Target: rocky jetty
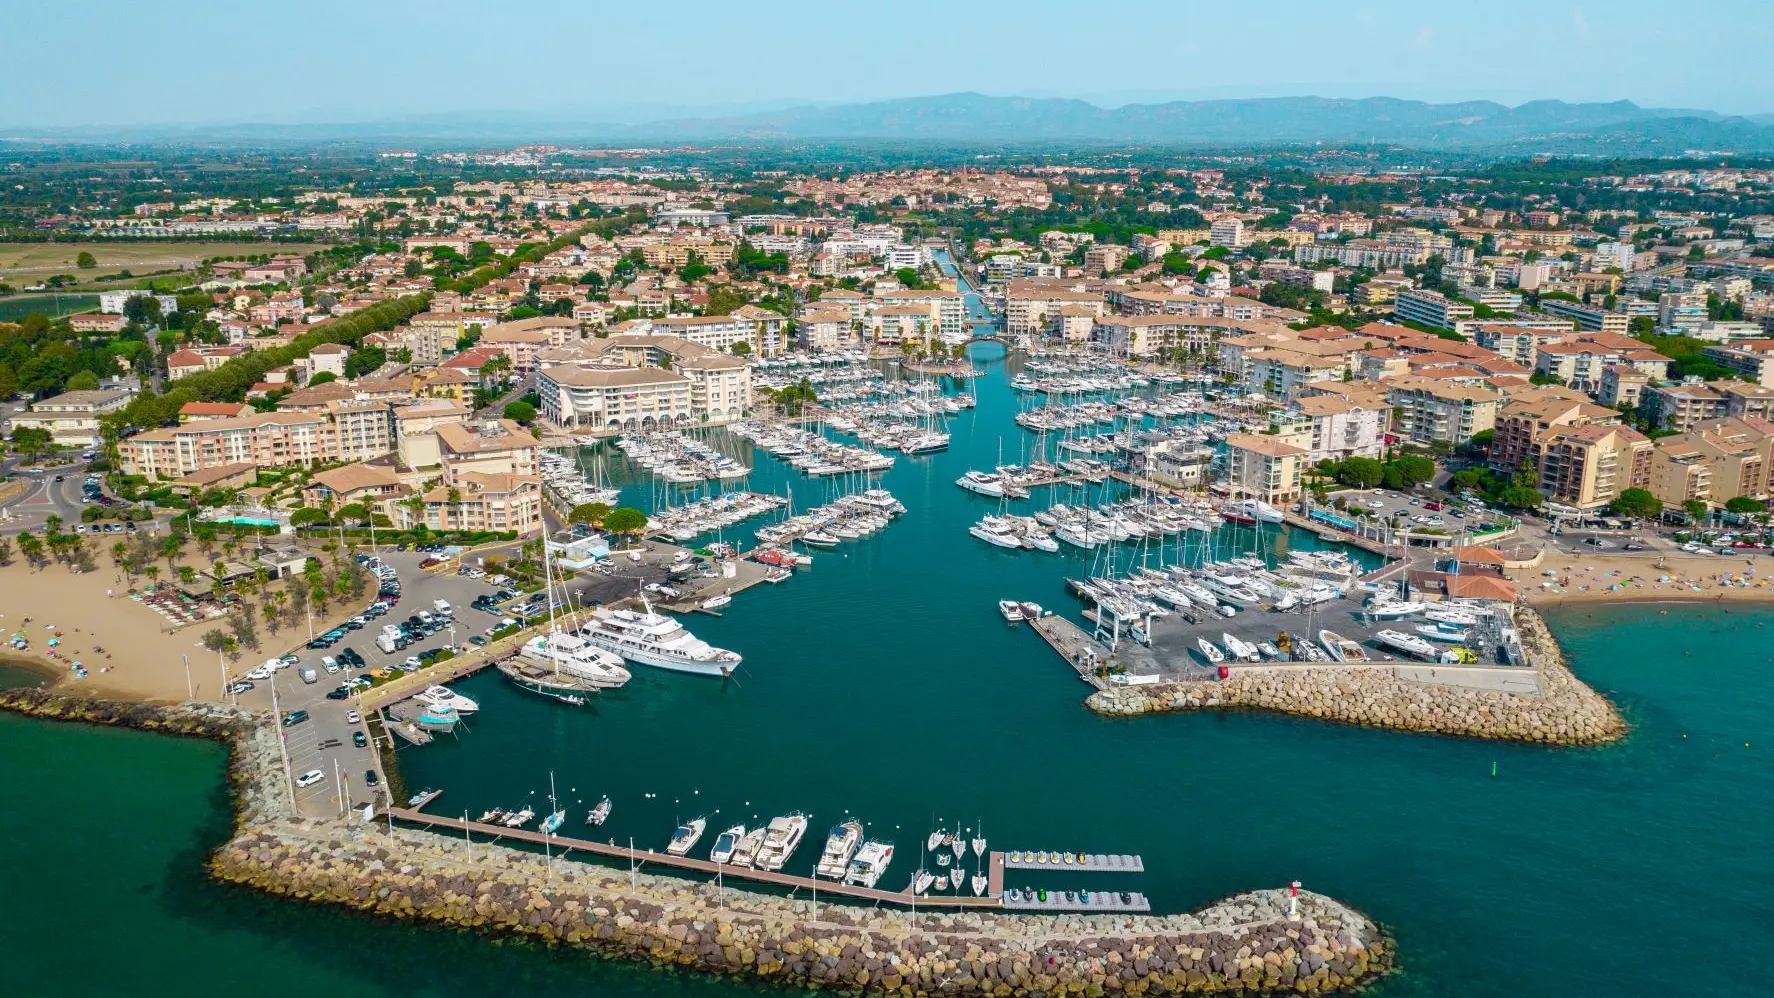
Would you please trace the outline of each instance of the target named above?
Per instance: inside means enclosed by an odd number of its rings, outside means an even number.
[[[1327,666],[1322,668],[1234,669],[1228,679],[1114,688],[1092,694],[1085,703],[1100,714],[1119,716],[1204,709],[1258,709],[1405,731],[1572,746],[1607,743],[1625,735],[1627,725],[1615,706],[1574,676],[1541,618],[1530,609],[1517,610],[1516,626],[1533,668],[1538,672],[1542,694],[1532,695],[1406,681],[1386,667]]]
[[[1286,889],[1239,894],[1183,916],[1023,915],[1002,912],[920,913],[798,900],[570,861],[356,818],[320,821],[299,818],[290,806],[278,754],[278,730],[271,718],[207,705],[143,707],[28,691],[0,694],[0,708],[45,717],[229,739],[237,832],[209,856],[212,877],[291,898],[590,949],[651,963],[836,990],[911,995],[931,993],[998,996],[1257,992],[1319,994],[1351,990],[1393,968],[1394,945],[1368,918],[1328,897],[1302,891],[1293,915]]]

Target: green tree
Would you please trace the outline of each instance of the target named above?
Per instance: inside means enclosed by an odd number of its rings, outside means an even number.
[[[1519,509],[1532,509],[1538,507],[1544,500],[1543,494],[1536,489],[1525,485],[1513,484],[1499,492],[1497,501],[1506,508]]]
[[[521,400],[508,403],[503,410],[504,418],[512,420],[524,425],[528,425],[534,422],[538,415],[537,408],[529,403]]]
[[[1637,488],[1630,488],[1622,491],[1612,504],[1614,508],[1620,515],[1642,519],[1654,519],[1662,514],[1663,504],[1656,496],[1646,490]]]
[[[1341,462],[1336,468],[1335,477],[1342,484],[1357,488],[1372,488],[1382,483],[1385,476],[1385,468],[1377,459],[1362,457],[1354,457]]]
[[[1732,513],[1742,515],[1762,512],[1767,508],[1766,503],[1747,496],[1737,496],[1725,502],[1725,509]]]
[[[87,251],[82,251],[77,255],[76,262],[76,267],[80,269],[91,269],[97,267],[97,262],[93,254]]]
[[[602,503],[586,503],[574,507],[570,512],[568,518],[569,523],[582,524],[593,526],[601,524],[612,509],[609,505]]]
[[[1682,503],[1683,510],[1697,522],[1706,518],[1710,507],[1703,501],[1695,499],[1689,499]]]
[[[332,371],[319,371],[308,382],[309,387],[336,381],[337,377]]]
[[[84,391],[95,390],[99,388],[99,378],[89,370],[82,370],[73,374],[64,385],[64,391]]]
[[[25,427],[21,426],[14,429],[11,438],[15,450],[20,454],[31,455],[41,454],[49,449],[51,442],[51,435],[48,430],[36,427]]]
[[[602,518],[604,529],[615,534],[632,535],[644,532],[648,523],[646,515],[641,511],[632,507],[620,507],[612,510]]]

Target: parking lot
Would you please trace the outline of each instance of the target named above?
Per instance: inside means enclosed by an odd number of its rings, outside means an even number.
[[[1497,513],[1459,501],[1382,489],[1366,490],[1351,489],[1331,493],[1331,500],[1345,499],[1351,507],[1381,519],[1396,516],[1413,527],[1436,529],[1452,532],[1481,529],[1497,519]]]

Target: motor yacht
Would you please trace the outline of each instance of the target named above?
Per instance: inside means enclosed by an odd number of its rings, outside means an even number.
[[[886,842],[872,840],[864,843],[849,863],[844,875],[844,883],[874,888],[890,862],[894,853],[894,845]]]
[[[631,662],[679,672],[725,677],[731,675],[743,659],[738,653],[711,646],[689,633],[679,621],[657,613],[643,600],[644,612],[623,609],[594,611],[589,622],[578,633],[586,642]]]
[[[718,864],[725,864],[729,862],[740,841],[745,835],[747,830],[744,825],[740,824],[731,827],[720,834],[715,841],[710,853],[710,861]]]
[[[1385,647],[1410,656],[1431,660],[1437,660],[1438,652],[1430,642],[1418,636],[1394,630],[1381,630],[1375,634],[1376,640]]]
[[[678,826],[673,833],[666,849],[668,854],[681,857],[687,855],[705,831],[707,819],[699,817]]]
[[[969,533],[974,537],[1000,547],[1013,549],[1022,547],[1020,539],[1011,528],[1009,524],[999,517],[988,516],[969,528]]]
[[[830,831],[820,859],[816,865],[815,872],[819,876],[834,880],[843,878],[861,844],[864,829],[860,821],[850,820],[833,827]]]
[[[1368,656],[1364,648],[1357,642],[1346,638],[1328,629],[1319,630],[1319,642],[1332,659],[1339,662],[1368,662]]]
[[[469,714],[478,710],[478,702],[440,685],[432,685],[417,696],[420,700],[431,706],[451,706],[458,714]]]
[[[778,872],[789,860],[804,835],[809,823],[805,815],[796,813],[771,819],[767,827],[763,842],[757,853],[756,864],[759,869]]]

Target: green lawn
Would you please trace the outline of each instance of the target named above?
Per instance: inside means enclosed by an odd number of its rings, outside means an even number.
[[[98,307],[98,296],[93,294],[39,294],[0,298],[0,322],[14,322],[33,312],[40,312],[52,318],[93,310]]]

